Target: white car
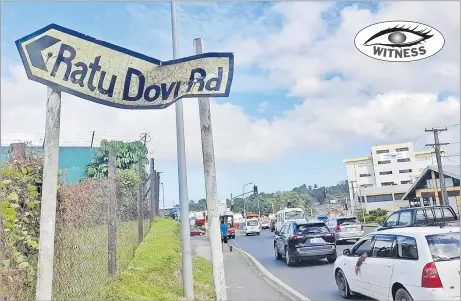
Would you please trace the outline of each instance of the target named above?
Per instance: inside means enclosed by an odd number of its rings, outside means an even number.
[[[398,301],[409,300],[460,300],[460,227],[412,227],[390,229],[368,234],[361,239],[349,249],[345,249],[342,256],[337,258],[334,268],[334,276],[341,296],[348,299],[352,294],[357,293],[379,300],[393,300]],[[359,258],[364,262],[356,269]]]
[[[245,229],[246,236],[253,234],[260,235],[261,230],[261,226],[258,220],[256,219],[249,219],[251,220],[247,220],[246,224]]]

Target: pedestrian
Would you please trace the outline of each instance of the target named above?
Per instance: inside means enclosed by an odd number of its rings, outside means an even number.
[[[230,244],[229,246],[227,234],[228,228],[227,223],[226,225],[222,219],[220,228],[221,230],[221,235],[222,247],[223,249],[223,244],[227,244],[229,248],[230,252],[232,252],[232,247]]]

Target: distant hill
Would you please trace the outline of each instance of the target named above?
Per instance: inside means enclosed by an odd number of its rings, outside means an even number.
[[[313,203],[318,203],[323,204],[328,200],[332,199],[349,198],[348,181],[342,181],[333,186],[326,186],[318,187],[317,184],[311,185],[304,184],[289,191],[279,191],[271,193],[261,192],[257,195],[251,195],[245,199],[245,208],[248,213],[258,213],[258,201],[261,214],[267,215],[273,211],[275,212],[285,207],[288,201],[291,201],[293,206],[308,209],[313,208]],[[206,210],[206,199],[201,199],[197,201],[190,200],[189,207],[190,211],[197,211]],[[243,199],[239,198],[235,198],[233,201],[233,212],[243,212]],[[230,208],[231,202],[228,198],[227,203]],[[326,191],[326,199],[324,193],[325,189]]]

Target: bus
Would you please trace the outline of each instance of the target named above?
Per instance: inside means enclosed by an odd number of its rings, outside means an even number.
[[[279,233],[283,224],[287,221],[299,220],[300,219],[305,219],[305,215],[303,209],[299,208],[285,208],[285,209],[278,211],[276,214],[275,233]]]

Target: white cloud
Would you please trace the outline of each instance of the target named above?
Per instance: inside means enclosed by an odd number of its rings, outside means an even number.
[[[243,163],[275,160],[295,149],[339,149],[352,146],[359,141],[368,141],[373,144],[392,142],[411,141],[424,134],[425,127],[459,123],[460,101],[452,96],[444,101],[438,101],[437,93],[444,91],[459,92],[459,3],[455,2],[397,2],[389,3],[378,15],[351,6],[342,11],[342,24],[332,35],[327,35],[327,28],[320,15],[330,5],[318,2],[292,3],[276,3],[265,9],[263,15],[255,20],[252,12],[238,17],[242,4],[233,9],[230,5],[212,7],[211,13],[203,12],[203,18],[187,18],[182,23],[188,38],[202,32],[209,52],[217,49],[235,52],[237,68],[258,68],[265,77],[252,76],[250,72],[235,74],[236,90],[243,91],[257,88],[284,87],[288,94],[304,97],[305,101],[271,121],[248,116],[242,108],[229,102],[222,104],[211,103],[215,150],[218,161]],[[142,129],[147,129],[152,137],[150,145],[159,160],[176,160],[175,115],[173,106],[163,111],[133,111],[108,108],[63,94],[61,130],[64,142],[75,142],[88,145],[93,130],[97,131],[95,139],[138,139]],[[356,50],[353,41],[356,33],[365,26],[381,21],[397,19],[412,20],[432,25],[444,34],[447,43],[440,53],[424,61],[399,64],[376,61],[365,56]],[[11,66],[12,79],[2,78],[2,135],[9,141],[16,139],[15,133],[36,133],[40,139],[44,132],[46,88],[26,79],[21,66]],[[198,107],[195,99],[184,100],[184,112],[188,163],[201,162],[201,154]],[[444,134],[448,141],[459,141],[459,127]],[[324,80],[325,73],[341,73],[346,79]],[[269,21],[279,17],[283,27],[279,30]],[[132,8],[131,12],[139,15],[140,11]],[[159,34],[158,38],[170,38]]]
[[[263,113],[267,111],[268,106],[268,102],[266,100],[265,102],[261,102],[258,106],[258,109],[257,109],[259,113]]]

